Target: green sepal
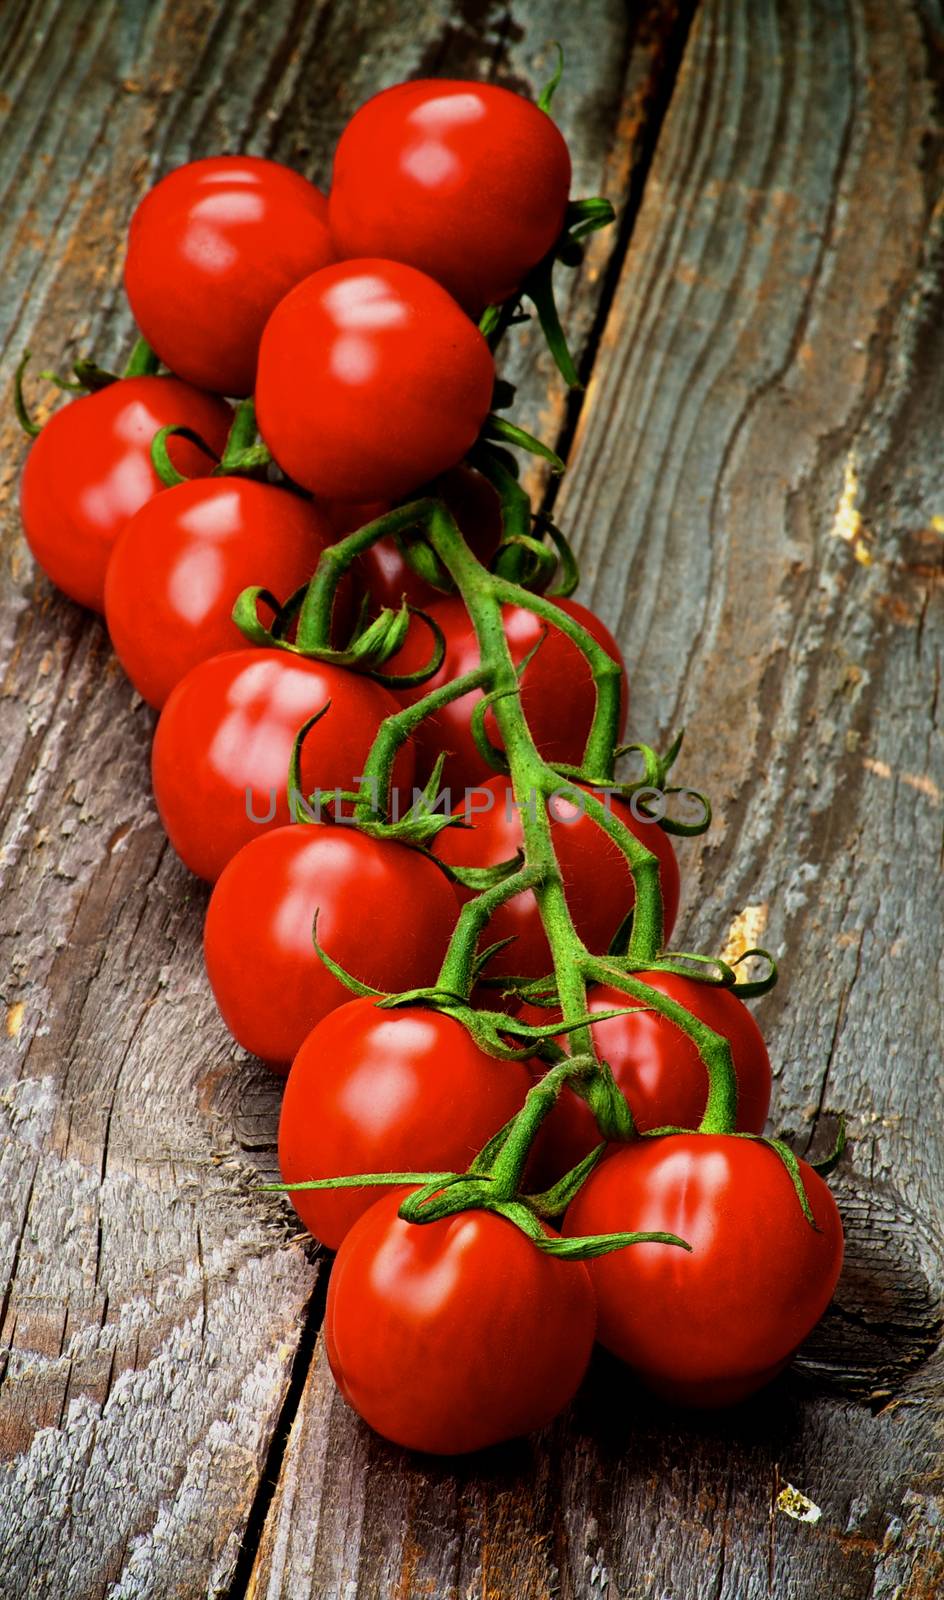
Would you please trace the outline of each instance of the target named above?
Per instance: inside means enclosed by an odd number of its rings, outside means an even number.
[[[678,1247],[691,1254],[693,1246],[673,1233],[655,1232],[637,1232],[633,1233],[618,1233],[566,1238],[545,1238],[536,1242],[545,1253],[562,1259],[582,1261],[591,1260],[613,1251],[637,1244],[656,1243]]]
[[[556,251],[552,251],[527,277],[523,290],[534,306],[548,348],[562,377],[570,389],[581,391],[584,387],[576,368],[558,312],[553,287],[553,271]]]
[[[556,553],[530,534],[516,534],[505,536],[492,561],[492,570],[511,581],[519,582],[523,587],[544,592],[559,565]],[[522,550],[530,560],[521,561],[517,554]],[[520,565],[524,569],[518,576],[514,575],[514,567]]]
[[[492,943],[478,953],[473,964],[472,975],[473,986],[478,983],[490,962],[503,950],[515,942],[516,935],[511,935]]]
[[[705,833],[712,823],[712,809],[711,802],[705,794],[684,786],[665,787],[663,792],[668,795],[684,792],[688,798],[692,798],[698,801],[703,809],[702,817],[696,822],[688,823],[667,815],[659,819],[659,826],[669,835],[680,837],[694,837]]]
[[[539,109],[550,115],[551,104],[554,94],[560,83],[564,68],[564,53],[562,47],[558,41],[551,41],[551,47],[557,51],[557,64],[554,72],[542,89],[537,100],[537,105]]]
[[[648,966],[648,970],[670,973],[712,986],[734,989],[736,982],[736,975],[731,966],[719,957],[713,957],[686,951],[669,951],[654,959]]]
[[[79,358],[73,364],[73,371],[80,388],[86,392],[98,392],[112,385],[119,380],[118,376],[89,359]]]
[[[200,435],[188,427],[180,425],[166,425],[156,432],[151,444],[150,454],[153,467],[158,477],[165,488],[173,487],[190,481],[173,466],[168,451],[168,440],[172,437],[185,438],[214,461],[218,460],[217,455]]]
[[[420,609],[404,603],[398,616],[406,618],[406,623],[394,647],[384,652],[383,661],[389,660],[399,649],[405,639],[411,617],[417,617],[428,627],[433,636],[433,654],[424,666],[411,673],[389,674],[374,669],[369,675],[385,687],[396,689],[420,686],[439,671],[444,659],[446,647],[445,635],[435,619]]]
[[[272,628],[267,628],[258,618],[258,606],[260,602],[273,611],[277,620],[282,609],[278,600],[271,592],[261,587],[250,587],[241,591],[233,607],[231,619],[247,640],[253,645],[292,649],[290,645],[275,633],[275,622]]]
[[[519,851],[514,858],[484,867],[463,867],[441,862],[448,878],[469,890],[478,893],[500,883],[520,869],[524,862],[523,851]],[[502,946],[510,941],[502,940]],[[452,819],[447,819],[447,824],[451,823]]]
[[[499,303],[488,305],[479,320],[478,329],[487,340],[497,328],[501,318],[502,307]]]
[[[550,1220],[563,1214],[589,1175],[599,1164],[607,1150],[607,1142],[601,1142],[572,1169],[553,1185],[540,1193],[527,1195],[527,1202],[537,1215]]]
[[[821,1160],[807,1162],[820,1177],[826,1178],[836,1169],[844,1153],[847,1142],[846,1124],[844,1116],[840,1116],[836,1137],[833,1147],[829,1154]]]
[[[498,690],[482,696],[475,704],[470,717],[470,730],[477,750],[482,759],[497,772],[507,774],[509,770],[506,754],[490,741],[485,726],[485,718],[489,709],[498,699],[507,698],[513,693],[509,690]]]
[[[444,594],[452,593],[454,589],[452,582],[435,553],[427,543],[421,538],[410,539],[400,536],[396,540],[406,563],[427,585]]]
[[[50,369],[43,369],[39,374],[40,379],[47,381],[64,392],[75,394],[85,394],[89,392],[87,386],[77,378],[73,379],[67,379]]]
[[[761,996],[769,992],[776,985],[779,976],[778,965],[772,954],[762,947],[755,947],[745,951],[731,963],[732,969],[737,967],[743,962],[753,958],[763,958],[768,964],[769,969],[766,977],[743,981],[735,980],[734,991],[740,998],[751,998]]]
[[[31,358],[31,350],[25,349],[16,367],[13,376],[13,399],[16,416],[22,430],[30,438],[36,438],[42,430],[41,426],[30,417],[23,392],[23,379],[26,368]]]
[[[816,1222],[803,1181],[798,1158],[793,1150],[783,1140],[753,1133],[733,1132],[728,1137],[742,1138],[763,1144],[771,1150],[783,1164],[791,1180],[798,1200],[806,1220],[815,1231],[821,1231]]]
[[[329,956],[319,942],[317,937],[318,909],[314,915],[312,926],[312,942],[317,955],[329,972],[347,989],[357,997],[377,999],[387,999],[385,993],[360,981]]]
[[[514,447],[523,449],[547,461],[555,474],[561,474],[566,470],[565,463],[553,450],[528,432],[493,412],[488,415],[482,428],[481,436],[487,439],[499,439]]]
[[[309,1180],[292,1183],[268,1183],[255,1186],[262,1192],[287,1192],[354,1188],[380,1186],[398,1186],[404,1184],[445,1184],[461,1175],[450,1173],[385,1173],[361,1174],[318,1180]]]
[[[160,366],[160,359],[143,336],[139,336],[133,347],[128,361],[123,373],[124,379],[140,376],[151,376],[158,373]]]
[[[304,740],[317,723],[327,714],[331,704],[330,698],[320,710],[308,718],[299,729],[294,738],[290,757],[287,781],[287,794],[289,814],[293,822],[309,820],[298,815],[298,800],[302,795],[301,762],[301,753]]]
[[[602,196],[595,196],[569,202],[565,216],[564,228],[560,241],[577,242],[590,234],[612,224],[616,217],[616,212],[611,202]]]
[[[579,585],[580,575],[578,563],[570,543],[549,517],[542,513],[539,518],[538,526],[542,532],[549,534],[556,548],[560,570],[560,576],[557,582],[545,591],[547,598],[552,599],[567,598],[573,594]]]

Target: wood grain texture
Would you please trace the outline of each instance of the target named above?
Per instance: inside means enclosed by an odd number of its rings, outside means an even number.
[[[243,1593],[295,1389],[304,1378],[320,1295],[318,1254],[296,1234],[289,1209],[256,1189],[273,1170],[278,1095],[273,1079],[231,1045],[209,999],[198,948],[205,892],[188,878],[163,840],[148,793],[147,755],[153,719],[117,671],[100,625],[56,594],[33,570],[16,517],[16,479],[24,445],[7,413],[0,424],[2,732],[0,743],[0,871],[3,889],[0,1193],[0,1596],[84,1600]],[[564,41],[570,66],[558,113],[574,150],[578,189],[624,191],[648,134],[665,40],[677,26],[677,7],[650,5],[629,21],[617,0],[596,0],[576,15],[547,4],[344,3],[232,0],[14,0],[0,8],[2,373],[4,391],[23,345],[56,367],[93,346],[106,363],[125,354],[132,334],[120,287],[123,233],[136,200],[157,175],[190,156],[237,149],[285,158],[323,181],[342,121],[373,88],[415,72],[485,75],[532,88],[547,72],[551,36]],[[525,419],[553,431],[563,422],[562,398],[533,342],[525,340],[513,364]],[[577,353],[589,346],[616,239],[599,238],[569,290],[577,310]],[[384,1530],[364,1528],[365,1549],[376,1548]],[[300,1592],[298,1576],[287,1573],[284,1593]],[[40,385],[41,415],[55,395]]]
[[[249,1591],[255,1596],[607,1596],[609,1600],[795,1600],[925,1600],[944,1587],[941,1462],[942,1134],[939,962],[941,943],[941,516],[938,426],[942,410],[940,12],[933,5],[708,0],[700,7],[578,419],[571,468],[555,504],[560,522],[579,544],[592,597],[635,661],[633,730],[646,738],[688,724],[683,776],[715,797],[718,821],[706,845],[684,849],[689,878],[681,944],[736,952],[761,937],[783,960],[783,985],[761,1008],[777,1065],[776,1116],[804,1148],[829,1146],[840,1108],[850,1116],[851,1148],[837,1185],[850,1243],[838,1300],[792,1375],[743,1410],[707,1420],[665,1415],[602,1359],[570,1416],[541,1439],[459,1467],[409,1460],[367,1435],[335,1397],[320,1353],[295,1421]],[[815,1526],[792,1522],[776,1506],[785,1483],[805,1491],[823,1511]]]

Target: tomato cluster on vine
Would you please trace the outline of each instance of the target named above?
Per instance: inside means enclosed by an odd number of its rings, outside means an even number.
[[[472,1450],[544,1425],[573,1398],[597,1338],[657,1392],[683,1404],[724,1405],[753,1391],[783,1367],[826,1307],[841,1267],[843,1230],[819,1173],[765,1133],[772,1087],[768,1049],[744,1001],[772,982],[669,948],[681,892],[673,835],[701,830],[672,817],[671,752],[621,745],[630,697],[625,661],[603,621],[571,597],[577,570],[564,536],[530,506],[514,452],[532,449],[562,471],[555,454],[503,415],[512,396],[494,371],[498,342],[530,305],[567,382],[578,377],[553,301],[554,268],[579,265],[584,237],[613,217],[607,201],[570,199],[571,157],[549,110],[556,77],[537,103],[488,84],[425,80],[388,88],[354,114],[338,144],[330,196],[287,166],[241,154],[198,160],[170,172],[138,204],[128,235],[124,285],[141,337],[123,377],[81,360],[61,387],[80,392],[38,429],[16,389],[20,418],[35,437],[21,482],[23,528],[36,561],[69,597],[100,612],[132,686],[158,713],[152,756],[154,801],[184,866],[212,885],[205,925],[206,973],[233,1039],[286,1078],[279,1133],[282,1182],[309,1232],[333,1251],[324,1344],[342,1395],[379,1432],[402,1445],[443,1453]],[[619,779],[616,762],[633,750],[643,775]]]

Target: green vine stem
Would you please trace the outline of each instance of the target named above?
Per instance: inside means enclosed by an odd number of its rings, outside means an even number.
[[[335,589],[352,561],[377,539],[411,528],[421,532],[450,576],[469,613],[479,647],[480,667],[397,712],[382,724],[365,764],[353,820],[382,834],[394,763],[400,746],[425,716],[474,689],[482,689],[497,723],[524,835],[520,862],[464,906],[432,992],[467,1001],[476,978],[477,945],[494,909],[515,894],[533,892],[549,944],[562,1020],[546,1030],[567,1033],[571,1044],[528,1095],[520,1112],[482,1153],[467,1175],[443,1185],[439,1175],[405,1200],[402,1215],[425,1222],[474,1205],[498,1208],[525,1227],[517,1212],[528,1209],[517,1196],[529,1151],[541,1123],[566,1083],[587,1100],[605,1139],[628,1139],[636,1135],[630,1108],[594,1048],[587,999],[588,984],[610,983],[638,1005],[662,1013],[695,1043],[705,1067],[709,1086],[701,1132],[727,1132],[735,1128],[736,1084],[729,1043],[675,1001],[647,986],[633,972],[658,964],[662,954],[663,910],[657,858],[599,798],[547,763],[538,752],[520,702],[520,667],[512,659],[502,619],[505,605],[523,606],[570,637],[587,659],[596,687],[596,708],[578,776],[581,783],[607,784],[612,777],[618,746],[621,669],[580,624],[549,601],[484,568],[469,548],[445,504],[428,498],[394,510],[332,546],[323,556],[301,608],[298,639],[318,649],[328,635]],[[619,845],[631,869],[635,891],[634,915],[626,956],[599,957],[588,950],[574,928],[554,847],[548,802],[568,797]]]

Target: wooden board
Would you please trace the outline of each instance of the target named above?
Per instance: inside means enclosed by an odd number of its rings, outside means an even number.
[[[651,739],[687,723],[683,777],[713,794],[718,822],[705,845],[688,845],[683,947],[736,949],[759,937],[782,957],[783,984],[760,1010],[777,1065],[776,1122],[816,1149],[829,1145],[840,1108],[850,1116],[851,1149],[837,1186],[851,1241],[838,1301],[792,1374],[743,1411],[704,1420],[660,1412],[602,1359],[571,1413],[544,1436],[457,1466],[407,1457],[370,1436],[335,1397],[317,1337],[324,1283],[317,1255],[257,1183],[272,1172],[277,1086],[224,1036],[200,971],[199,930],[204,898],[164,844],[146,788],[151,717],[116,671],[101,628],[34,576],[17,524],[14,483],[24,449],[8,419],[2,424],[3,569],[0,832],[3,1042],[0,1246],[0,1596],[212,1596],[664,1600],[925,1599],[944,1587],[940,1466],[942,1235],[940,823],[941,490],[938,439],[942,412],[940,10],[935,0],[703,0],[691,28],[688,5],[432,3],[10,0],[0,11],[3,372],[30,341],[44,365],[88,346],[116,358],[131,333],[120,295],[121,235],[137,196],[168,165],[221,148],[277,155],[326,180],[331,143],[352,107],[375,87],[409,73],[488,75],[534,89],[557,36],[569,56],[559,113],[574,150],[578,190],[629,196],[618,232],[596,241],[570,298],[588,390],[567,404],[529,334],[512,362],[526,424],[562,442],[571,464],[554,509],[583,556],[587,590],[633,660],[633,732]],[[789,1482],[823,1509],[816,1525],[794,1523],[775,1504]]]

